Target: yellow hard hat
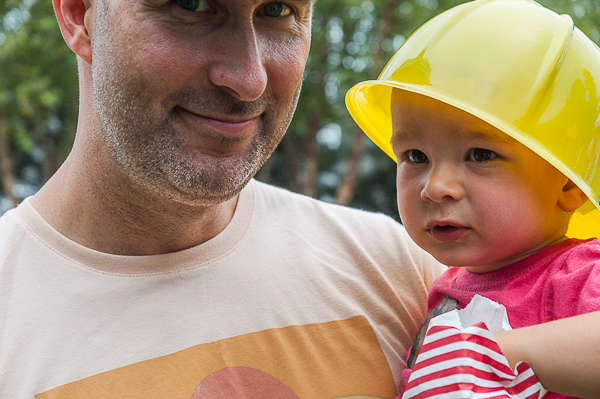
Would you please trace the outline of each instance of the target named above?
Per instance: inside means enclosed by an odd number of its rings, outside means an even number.
[[[557,14],[530,0],[476,0],[455,7],[437,16],[418,29],[393,56],[377,80],[363,82],[350,89],[346,96],[346,104],[351,115],[366,134],[395,161],[391,146],[392,127],[390,111],[391,91],[396,88],[432,97],[470,113],[508,134],[534,151],[553,165],[580,187],[590,200],[574,214],[568,234],[572,237],[587,238],[600,235],[600,49],[575,26],[570,16]]]

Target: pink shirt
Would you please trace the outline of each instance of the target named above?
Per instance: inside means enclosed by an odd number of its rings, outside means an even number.
[[[584,241],[584,240],[569,239],[544,249],[519,262],[499,270],[481,274],[471,273],[463,268],[451,267],[439,278],[434,283],[428,298],[428,310],[438,305],[443,295],[447,295],[459,301],[459,308],[463,308],[475,294],[479,294],[504,305],[507,309],[510,323],[513,329],[600,310],[600,242],[596,239]]]
[[[513,328],[518,328],[600,310],[600,241],[596,239],[586,240],[569,239],[544,249],[519,262],[499,270],[487,273],[477,274],[458,267],[451,267],[439,278],[434,283],[428,298],[428,310],[437,306],[445,294],[459,301],[458,308],[464,308],[476,293],[502,304],[506,307],[510,323]],[[566,398],[568,397],[549,392],[544,398]],[[403,382],[408,381],[409,371],[403,374]]]

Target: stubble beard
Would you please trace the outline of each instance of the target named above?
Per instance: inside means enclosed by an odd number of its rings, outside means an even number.
[[[221,91],[206,93],[185,91],[174,92],[157,105],[152,83],[160,80],[159,76],[152,82],[144,80],[142,71],[136,71],[136,63],[122,57],[128,47],[111,45],[111,34],[108,28],[108,11],[99,5],[94,35],[92,77],[95,104],[101,127],[100,138],[109,150],[113,160],[134,183],[158,195],[174,201],[190,205],[214,205],[230,199],[241,191],[273,152],[286,131],[295,110],[301,87],[299,85],[282,118],[276,118],[273,113],[265,112],[260,116],[259,129],[243,154],[235,157],[200,157],[185,142],[173,123],[175,109],[168,109],[168,104],[195,104],[196,109],[211,108],[231,114],[253,114],[257,109],[278,111],[279,107],[270,104],[268,99],[260,99],[250,103],[240,103]],[[235,139],[220,137],[224,149],[235,143]]]

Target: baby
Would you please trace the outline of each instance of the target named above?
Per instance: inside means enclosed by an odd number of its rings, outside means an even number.
[[[348,110],[365,133],[397,163],[397,188],[400,219],[415,242],[449,268],[433,285],[427,302],[431,315],[468,304],[476,293],[504,305],[513,328],[529,326],[600,310],[600,241],[581,232],[599,233],[600,165],[600,49],[574,26],[570,17],[555,13],[530,0],[477,0],[453,8],[423,25],[396,53],[377,80],[364,82],[353,87],[347,95]],[[413,365],[428,323],[427,318],[409,357],[409,368]],[[549,392],[547,398],[567,397]]]

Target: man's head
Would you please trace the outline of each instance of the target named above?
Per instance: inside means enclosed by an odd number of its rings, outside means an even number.
[[[127,2],[103,0],[54,0],[58,18],[65,40],[79,56],[82,86],[90,85],[87,111],[98,127],[94,139],[106,145],[109,160],[134,182],[155,193],[183,203],[206,205],[219,203],[237,194],[273,151],[285,132],[295,109],[310,44],[311,0],[294,0],[286,2],[267,2],[256,0],[137,0]]]

